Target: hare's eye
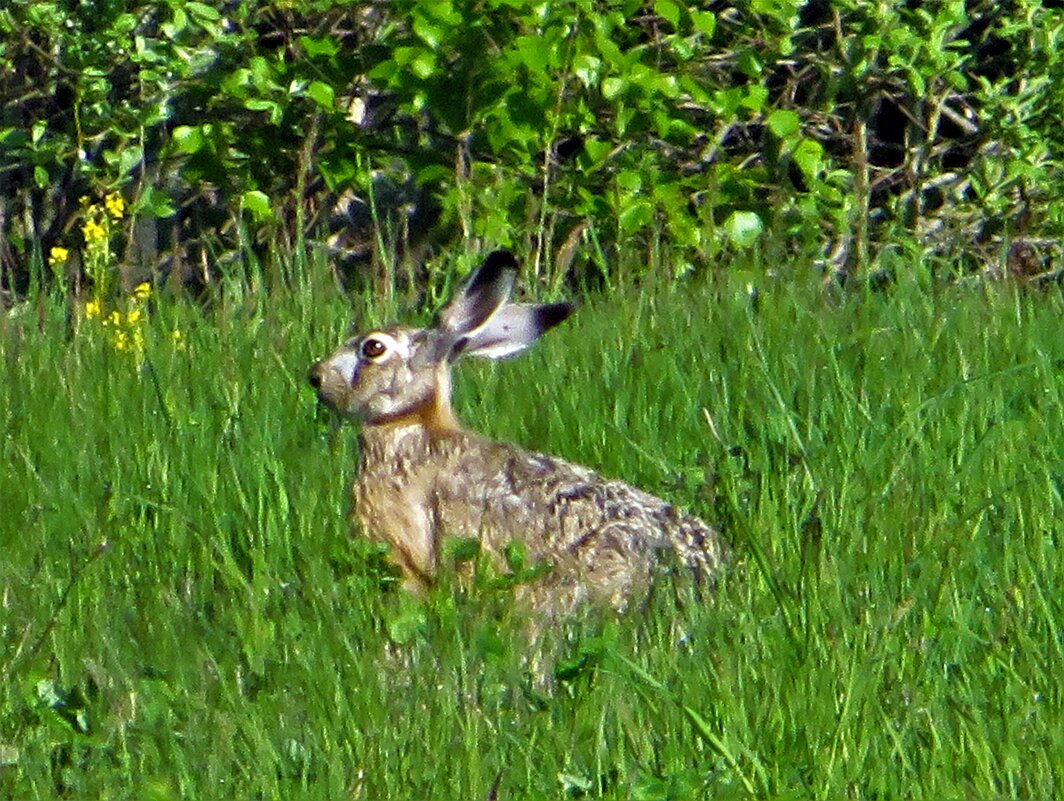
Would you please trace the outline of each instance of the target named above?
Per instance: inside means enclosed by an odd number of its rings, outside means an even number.
[[[387,349],[384,343],[377,339],[370,338],[363,342],[361,346],[361,353],[365,358],[372,359],[376,359],[383,355]]]

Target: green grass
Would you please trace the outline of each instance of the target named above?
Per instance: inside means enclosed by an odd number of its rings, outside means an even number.
[[[545,660],[531,653],[505,598],[440,590],[425,607],[390,589],[369,548],[347,536],[347,488],[354,466],[354,430],[332,431],[304,384],[305,368],[341,336],[350,314],[347,302],[325,287],[262,300],[238,294],[208,313],[163,298],[150,318],[147,366],[139,369],[85,323],[72,336],[61,308],[33,303],[0,318],[0,465],[0,797],[484,799],[499,776],[498,798],[1047,798],[1064,793],[1064,640],[1061,633],[1064,451],[1064,351],[1060,297],[999,288],[843,296],[760,278],[756,303],[739,280],[712,285],[594,299],[525,357],[498,365],[464,365],[457,380],[459,408],[470,425],[630,480],[722,525],[737,557],[710,604],[696,606],[665,599],[614,624],[577,623],[545,645],[566,676],[544,688]],[[168,342],[175,326],[184,332],[184,351]]]

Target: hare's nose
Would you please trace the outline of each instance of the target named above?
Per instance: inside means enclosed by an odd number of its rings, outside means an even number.
[[[320,389],[322,382],[322,373],[323,371],[322,362],[319,361],[314,363],[311,367],[308,376],[308,381],[314,389]]]

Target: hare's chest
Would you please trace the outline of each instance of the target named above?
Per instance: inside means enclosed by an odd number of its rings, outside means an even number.
[[[357,530],[371,539],[389,545],[395,561],[405,575],[411,589],[422,589],[430,584],[435,572],[437,556],[437,527],[431,504],[427,499],[431,497],[431,486],[395,471],[371,471],[360,472],[352,487],[352,515]]]

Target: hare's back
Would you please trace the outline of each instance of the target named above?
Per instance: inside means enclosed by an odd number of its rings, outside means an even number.
[[[474,442],[455,444],[467,454],[474,443],[481,454],[478,468],[471,470],[467,460],[462,469],[447,470],[442,479],[447,489],[440,495],[449,498],[453,516],[472,513],[481,518],[473,523],[485,545],[499,547],[514,539],[523,541],[533,553],[560,563],[575,562],[582,571],[618,566],[614,570],[645,574],[666,553],[698,574],[711,574],[721,561],[717,533],[699,519],[650,494],[621,481],[606,479],[589,469],[551,456],[524,451],[510,445],[475,438]]]

